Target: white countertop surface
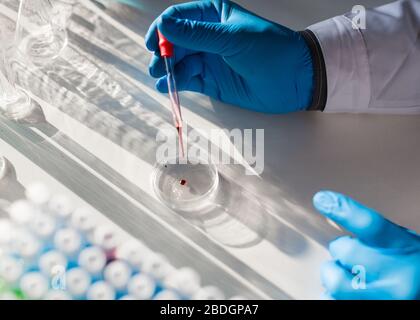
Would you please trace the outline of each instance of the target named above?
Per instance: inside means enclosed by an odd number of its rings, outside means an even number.
[[[318,298],[322,291],[319,279],[319,267],[328,257],[326,244],[341,233],[313,210],[310,200],[316,191],[327,188],[348,194],[378,210],[394,221],[419,231],[420,149],[420,116],[332,115],[317,113],[306,113],[283,116],[257,114],[215,102],[194,94],[182,94],[184,117],[192,128],[265,128],[265,169],[261,178],[243,175],[240,167],[220,168],[228,191],[242,199],[231,204],[232,215],[221,216],[219,220],[205,221],[182,218],[159,203],[150,185],[150,173],[154,163],[155,125],[171,121],[166,98],[153,90],[153,80],[146,74],[149,55],[144,48],[143,35],[154,14],[167,5],[162,1],[144,1],[143,13],[134,13],[120,7],[108,8],[109,15],[88,1],[82,0],[70,29],[70,45],[56,64],[41,69],[27,68],[20,79],[22,86],[30,86],[34,98],[42,108],[46,120],[36,126],[24,126],[0,118],[0,153],[9,159],[16,168],[19,182],[24,186],[32,181],[43,180],[53,189],[66,190],[74,195],[75,200],[88,203],[134,236],[140,238],[153,248],[167,254],[179,265],[192,265],[203,272],[211,283],[216,283],[230,294],[240,293],[253,298]],[[268,1],[237,1],[279,22],[290,23],[299,28],[328,13],[333,14],[346,10],[345,1],[318,1],[327,4],[322,11],[315,1]],[[13,10],[0,3],[0,11],[13,20]],[[113,97],[109,90],[119,87],[121,96]],[[307,4],[308,10],[297,11],[303,3]],[[87,74],[92,76],[86,84],[82,80]]]

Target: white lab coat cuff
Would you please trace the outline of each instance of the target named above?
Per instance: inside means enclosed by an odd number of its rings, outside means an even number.
[[[366,46],[361,31],[353,27],[352,21],[344,16],[340,16],[316,24],[308,27],[316,36],[323,51],[326,68],[328,91],[328,95],[325,112],[364,112],[368,109],[371,95],[369,63]]]

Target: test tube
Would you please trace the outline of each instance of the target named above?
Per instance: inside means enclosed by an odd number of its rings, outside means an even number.
[[[88,290],[87,295],[87,299],[90,300],[115,300],[116,294],[114,289],[111,285],[104,281],[98,281],[91,285],[91,286]]]
[[[175,292],[174,291],[165,289],[161,291],[154,296],[153,300],[181,300],[181,297]]]
[[[66,292],[62,290],[49,290],[46,294],[44,298],[44,300],[72,300],[72,297]]]
[[[11,220],[18,225],[26,225],[31,222],[33,218],[36,213],[36,208],[29,201],[23,200],[18,200],[11,205],[8,210]]]
[[[66,256],[62,253],[56,250],[52,250],[45,253],[39,258],[38,265],[40,270],[45,276],[50,277],[52,274],[53,269],[56,267],[61,267],[65,270],[67,266],[67,260]]]
[[[30,230],[41,240],[45,243],[47,243],[51,242],[57,228],[57,224],[55,219],[49,215],[41,213],[37,213],[39,214],[36,214],[32,222],[29,226]]]
[[[127,263],[120,260],[116,260],[111,262],[105,267],[104,272],[104,279],[115,288],[117,292],[121,292],[125,290],[130,279],[132,273],[131,269]]]
[[[74,228],[78,230],[84,234],[86,234],[92,231],[95,227],[97,223],[97,222],[93,213],[89,209],[85,208],[77,208],[72,214],[70,219],[70,223]]]
[[[66,288],[69,293],[76,299],[81,299],[85,297],[90,286],[91,282],[91,277],[86,271],[81,268],[73,268],[66,272],[65,276],[66,282]]]
[[[224,300],[225,298],[224,294],[223,293],[219,288],[212,286],[207,286],[198,290],[194,296],[193,295],[193,300]]]
[[[6,292],[0,292],[0,300],[12,301],[16,300],[20,300],[18,296],[13,292],[12,291],[8,291]]]
[[[106,264],[107,260],[105,252],[101,248],[96,246],[92,246],[84,249],[80,253],[78,258],[78,262],[79,266],[86,270],[90,274],[93,279],[97,280],[102,276],[102,272]]]
[[[51,213],[56,217],[63,222],[64,221],[70,216],[73,210],[73,207],[69,198],[63,195],[53,195],[50,200],[48,204],[48,208],[50,213]]]
[[[119,240],[117,234],[117,232],[114,227],[107,225],[102,225],[97,227],[96,227],[93,232],[93,242],[94,244],[99,246],[105,250],[108,253],[116,248],[119,244]]]
[[[36,262],[36,259],[41,250],[41,244],[39,240],[33,235],[25,229],[21,228],[16,230],[13,235],[11,245],[12,251],[21,257],[25,262],[27,266],[31,266],[32,264]]]
[[[55,248],[63,253],[67,256],[69,260],[73,261],[77,260],[78,254],[82,248],[83,243],[82,242],[82,238],[80,234],[76,230],[72,228],[65,228],[57,231],[54,237],[54,242]]]
[[[5,218],[3,219],[4,218],[0,219],[0,256],[2,251],[1,248],[8,246],[10,244],[14,230],[14,225],[10,219]]]
[[[150,275],[155,278],[155,279],[162,280],[171,273],[175,270],[175,269],[163,255],[155,253],[150,253],[146,258],[143,264],[143,266],[142,271]]]
[[[115,256],[118,259],[124,260],[130,264],[132,268],[138,271],[141,269],[143,264],[146,257],[152,254],[151,250],[147,248],[144,244],[136,240],[131,240],[123,243],[117,247]]]
[[[130,279],[128,286],[128,293],[136,299],[141,300],[148,300],[152,298],[156,289],[156,284],[154,280],[150,276],[143,274],[137,274]]]
[[[193,296],[199,290],[201,286],[201,282],[200,275],[193,269],[188,267],[184,267],[171,273],[164,281],[165,285],[170,288],[175,290],[184,296],[189,297]]]
[[[121,297],[120,296],[119,300],[136,300],[135,297],[134,297],[130,295],[125,295]]]
[[[26,191],[26,195],[27,199],[36,205],[41,206],[45,205],[49,200],[51,196],[50,192],[44,184],[36,182],[38,183],[33,183],[27,187]]]
[[[20,281],[20,288],[25,297],[32,300],[38,300],[43,298],[48,291],[48,281],[45,276],[38,272],[30,272],[23,275]]]
[[[14,287],[17,285],[18,281],[24,272],[24,264],[23,260],[17,258],[10,255],[0,257],[0,278],[10,287]]]

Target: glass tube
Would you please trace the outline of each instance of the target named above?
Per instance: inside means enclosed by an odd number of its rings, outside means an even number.
[[[67,25],[72,12],[73,7],[76,2],[75,0],[21,0],[18,13],[16,39],[15,40],[18,45],[19,51],[36,65],[43,65],[48,63],[57,58],[68,43]]]
[[[6,47],[7,44],[13,42],[8,37],[4,26],[0,25],[0,110],[3,115],[9,119],[14,120],[19,120],[25,117],[31,110],[31,100],[26,92],[22,89],[16,86],[14,82],[14,77],[11,70],[8,57],[12,54],[13,46],[9,47]]]
[[[5,157],[0,156],[0,187],[4,178],[4,180],[5,180],[8,174],[8,162]]]

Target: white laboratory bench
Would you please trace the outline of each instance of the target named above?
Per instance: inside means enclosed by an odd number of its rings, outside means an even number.
[[[420,116],[332,115],[317,113],[305,113],[282,116],[263,115],[228,106],[191,93],[181,95],[185,118],[191,128],[265,129],[265,168],[260,177],[244,175],[241,166],[219,167],[227,194],[236,195],[229,204],[231,213],[210,220],[181,216],[163,206],[154,195],[150,181],[150,174],[154,166],[156,128],[172,122],[167,99],[154,90],[153,80],[148,75],[149,54],[144,45],[144,35],[154,16],[169,3],[162,1],[138,1],[143,4],[138,12],[118,5],[101,7],[88,0],[81,0],[74,13],[69,29],[70,43],[57,61],[41,68],[16,64],[19,83],[29,91],[42,110],[41,120],[31,125],[19,124],[0,116],[0,153],[15,166],[19,183],[24,187],[34,181],[44,181],[51,189],[70,194],[76,203],[89,205],[129,233],[145,242],[150,247],[167,255],[176,266],[188,265],[200,270],[206,282],[218,285],[228,296],[239,294],[256,299],[318,299],[322,292],[319,276],[319,266],[328,258],[327,243],[343,233],[315,212],[310,200],[316,191],[328,188],[348,194],[377,209],[396,222],[419,231],[420,149]],[[302,1],[237,1],[272,19],[300,28],[327,14],[318,8],[318,2]],[[14,0],[0,3],[0,15],[11,23],[16,16]],[[320,1],[331,15],[347,8],[342,1]],[[307,8],[299,15],[301,6]]]

